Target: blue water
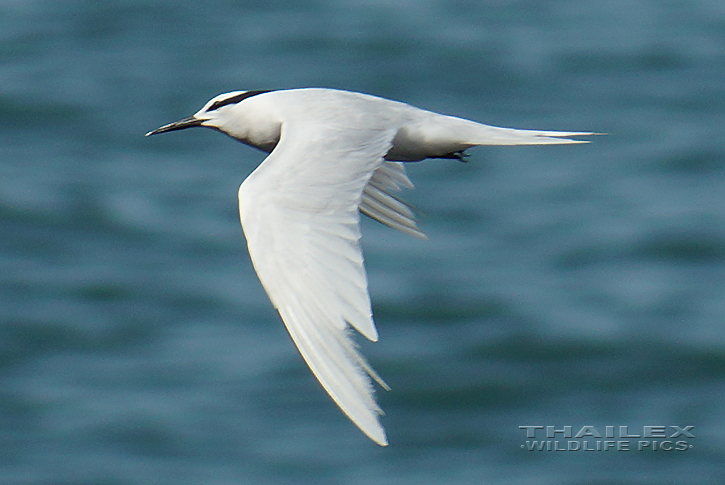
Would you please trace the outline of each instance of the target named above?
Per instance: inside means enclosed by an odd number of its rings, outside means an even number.
[[[4,0],[0,10],[0,484],[248,484],[309,483],[401,484],[722,483],[725,447],[725,4],[720,0],[666,1],[301,1],[97,1]],[[363,242],[380,341],[360,346],[393,391],[378,393],[391,446],[378,448],[348,421],[319,387],[299,356],[252,271],[236,214],[236,189],[264,155],[210,130],[193,130],[146,139],[144,132],[191,114],[213,96],[230,90],[322,86],[362,91],[493,124],[523,128],[604,132],[589,145],[471,149],[470,162],[430,161],[408,167],[417,188],[403,196],[419,210],[428,241],[418,241],[368,220],[363,221]],[[529,451],[521,426],[627,428],[633,435],[647,426],[694,426],[685,450],[637,450],[635,438],[629,451]]]

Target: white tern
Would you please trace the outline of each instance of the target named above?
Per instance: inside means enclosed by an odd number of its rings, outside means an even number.
[[[373,321],[367,281],[360,244],[359,212],[391,227],[417,237],[426,238],[416,224],[413,211],[393,194],[403,188],[412,188],[403,163],[438,158],[464,159],[464,150],[478,145],[528,145],[586,143],[564,137],[590,135],[594,133],[522,130],[496,127],[420,109],[407,104],[360,93],[320,88],[265,91],[237,91],[218,95],[192,116],[151,131],[146,136],[198,126],[212,128],[270,154],[239,187],[238,197],[241,222],[256,273],[308,366],[338,406],[368,437],[382,446],[389,444],[378,417],[382,412],[375,400],[371,377],[386,389],[390,389],[358,351],[348,324],[373,342],[379,337]]]

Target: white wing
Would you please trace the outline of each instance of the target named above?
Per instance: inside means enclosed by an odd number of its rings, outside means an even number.
[[[404,165],[400,162],[386,162],[375,171],[364,189],[359,210],[364,214],[388,226],[421,239],[426,239],[425,234],[420,231],[416,223],[414,213],[411,207],[394,196],[391,192],[399,191],[403,188],[413,188],[413,184],[407,176]]]
[[[359,212],[363,191],[375,170],[383,166],[385,153],[390,149],[396,130],[360,128],[334,128],[340,123],[283,123],[280,142],[266,160],[244,181],[239,190],[240,216],[254,267],[273,304],[277,309],[299,351],[321,384],[343,411],[365,434],[382,446],[388,443],[378,417],[382,412],[375,401],[370,376],[387,388],[356,349],[348,323],[372,341],[379,338],[373,321],[360,245]],[[392,187],[381,182],[384,192]],[[408,213],[397,211],[405,219]]]

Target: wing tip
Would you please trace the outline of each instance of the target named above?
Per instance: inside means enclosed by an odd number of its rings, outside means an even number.
[[[371,430],[362,429],[366,436],[374,442],[382,447],[387,447],[389,444],[385,431],[379,423],[376,428]]]

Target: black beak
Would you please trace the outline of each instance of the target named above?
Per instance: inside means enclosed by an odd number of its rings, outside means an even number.
[[[189,117],[160,127],[152,131],[148,132],[145,136],[149,136],[161,133],[189,128],[192,127],[202,126],[204,120],[198,119],[194,117]]]

